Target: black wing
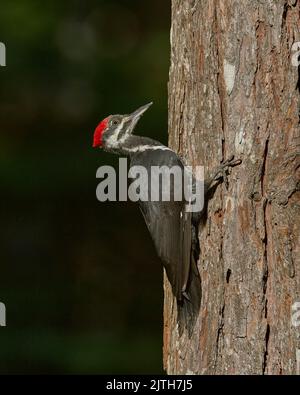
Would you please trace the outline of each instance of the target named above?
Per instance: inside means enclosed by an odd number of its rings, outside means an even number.
[[[174,294],[179,301],[183,299],[183,294],[186,290],[190,272],[191,254],[191,213],[186,211],[186,202],[183,195],[182,201],[139,201],[139,205],[150,233],[153,240],[158,254],[161,259],[164,266]],[[178,166],[183,169],[182,163],[173,151],[150,150],[134,155],[131,159],[131,166],[136,165],[142,165],[147,167],[149,173],[151,166],[158,166],[167,165],[169,167],[174,166]],[[171,182],[171,198],[173,195],[174,183]]]

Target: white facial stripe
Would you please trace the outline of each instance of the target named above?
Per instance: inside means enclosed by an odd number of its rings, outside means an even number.
[[[124,144],[127,139],[132,133],[138,120],[138,119],[133,123],[131,123],[127,129],[122,137],[118,140],[120,142],[118,143]],[[122,125],[130,120],[130,117],[126,117],[128,118],[124,118],[122,122]],[[121,131],[117,134],[119,135]]]
[[[121,132],[124,125],[125,120],[124,118],[116,130],[115,133],[117,137],[117,141],[119,138],[119,136]]]
[[[117,128],[114,132],[106,141],[106,145],[111,148],[117,147],[118,146],[121,141],[121,144],[123,139],[122,138],[119,142],[118,137],[122,129],[125,120],[123,119],[119,126]]]

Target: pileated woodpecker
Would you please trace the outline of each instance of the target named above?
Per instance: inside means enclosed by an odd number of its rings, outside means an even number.
[[[199,253],[198,234],[198,226],[202,213],[193,213],[185,211],[186,200],[180,201],[139,201],[139,205],[159,256],[165,268],[174,295],[181,306],[186,302],[194,305],[193,311],[199,305],[201,296],[201,287],[200,278],[196,264]],[[93,147],[102,148],[106,151],[130,157],[130,166],[142,166],[150,171],[151,166],[166,166],[171,167],[175,166],[184,167],[182,160],[174,151],[155,140],[145,137],[133,135],[134,128],[142,115],[153,103],[149,103],[128,115],[111,115],[100,122],[95,131]],[[242,162],[232,157],[220,165],[213,173],[212,177],[205,180],[205,192],[207,197],[207,192],[214,182],[219,180],[223,177],[226,181],[227,169]]]

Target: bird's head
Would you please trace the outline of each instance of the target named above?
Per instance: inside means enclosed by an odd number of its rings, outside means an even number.
[[[100,122],[95,130],[94,134],[93,147],[103,148],[110,149],[115,149],[121,146],[132,133],[138,121],[142,115],[152,104],[152,102],[139,108],[131,114],[127,115],[111,115],[106,118]]]

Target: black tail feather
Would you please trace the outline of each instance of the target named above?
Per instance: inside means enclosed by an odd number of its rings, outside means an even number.
[[[194,268],[191,268],[189,279],[186,292],[182,295],[184,296],[182,300],[177,302],[177,313],[178,311],[177,319],[179,331],[179,335],[181,336],[185,330],[188,332],[188,336],[191,337],[199,314],[201,302],[201,281],[197,266],[195,262],[193,262]]]

